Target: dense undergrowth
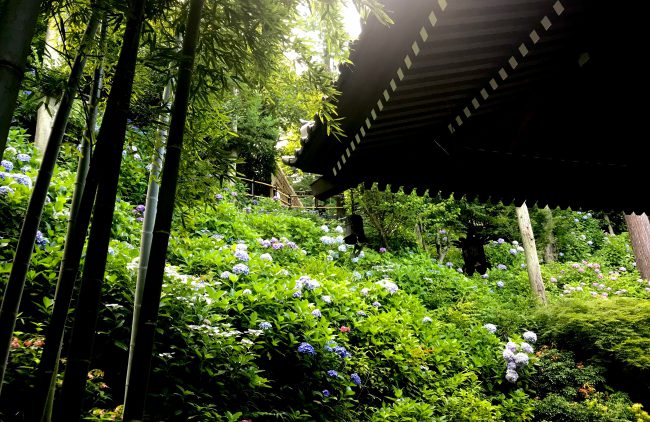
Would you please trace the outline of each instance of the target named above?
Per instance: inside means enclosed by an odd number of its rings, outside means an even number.
[[[222,189],[218,200],[211,195],[201,204],[178,209],[168,257],[147,412],[149,420],[239,421],[244,420],[397,421],[532,420],[573,421],[650,420],[642,408],[650,394],[650,287],[633,268],[625,235],[604,236],[601,243],[577,260],[544,265],[543,270],[550,306],[539,310],[532,301],[520,245],[495,239],[485,248],[493,268],[486,274],[469,277],[462,273],[462,262],[441,263],[423,253],[365,251],[356,258],[342,242],[342,230],[337,221],[326,221],[310,213],[283,209],[270,199],[250,200],[234,187]],[[144,181],[133,177],[129,169],[146,166],[131,150],[127,154],[114,225],[104,291],[85,406],[88,420],[111,420],[118,417],[123,396],[140,232]],[[0,409],[3,419],[21,421],[27,408],[61,256],[74,177],[74,153],[68,150],[53,179],[22,305]],[[30,146],[14,130],[0,179],[0,275],[4,286],[38,162]]]

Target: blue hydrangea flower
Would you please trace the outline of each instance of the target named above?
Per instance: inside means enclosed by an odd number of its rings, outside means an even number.
[[[315,355],[316,353],[314,349],[310,344],[306,342],[302,342],[298,347],[298,352],[304,354]]]
[[[220,278],[223,279],[229,279],[232,274],[232,273],[228,271],[225,271],[221,273]]]
[[[358,386],[361,385],[361,379],[358,374],[354,373],[350,375],[350,378],[353,383]]]
[[[342,346],[335,346],[332,351],[337,354],[337,355],[343,359],[347,358],[351,356],[349,352]]]
[[[6,195],[12,193],[16,192],[11,188],[7,186],[0,186],[0,195]]]
[[[32,182],[31,178],[25,175],[21,174],[12,174],[13,179],[18,183],[22,185],[26,186],[30,188],[32,187]]]
[[[247,252],[244,250],[237,249],[234,253],[234,256],[241,261],[246,262],[247,262],[251,259],[250,258]]]
[[[381,305],[380,302],[376,301],[372,303],[372,307],[373,306],[378,308],[382,306]]]
[[[512,351],[513,353],[516,352],[517,348],[517,344],[514,342],[510,341],[506,344],[506,348]]]
[[[328,376],[333,377],[338,377],[338,372],[334,370],[328,370],[327,373]]]
[[[330,396],[330,392],[326,389],[322,391],[322,393],[324,397],[328,397]]]
[[[525,331],[522,336],[527,342],[534,343],[537,341],[537,336],[534,332],[530,331]]]
[[[449,268],[452,268],[453,267],[453,263],[451,262],[447,262],[445,265]]]
[[[296,243],[294,242],[288,241],[287,243],[286,241],[286,246],[291,249],[297,249],[298,247]]]
[[[497,329],[496,325],[489,323],[488,323],[483,326],[483,327],[489,331],[489,332],[494,334],[497,330]]]
[[[513,361],[509,361],[507,364],[507,370],[516,370],[517,366],[515,362]]]
[[[428,316],[424,316],[426,317],[423,317],[422,322],[424,323],[428,323],[432,322],[432,318]]]
[[[344,244],[342,244],[338,246],[338,251],[342,252],[346,252],[347,250],[347,246]]]
[[[309,290],[314,290],[319,287],[320,287],[320,283],[318,281],[311,279],[309,279],[304,282],[304,286]]]
[[[248,275],[249,273],[249,267],[244,264],[240,263],[235,265],[232,270],[234,274],[240,275],[241,274]]]
[[[521,352],[514,355],[514,361],[517,366],[524,366],[528,364],[529,360],[529,358],[527,354]]]
[[[366,313],[363,311],[361,310],[357,312],[357,315],[360,316],[366,316]]]
[[[509,362],[514,361],[515,354],[510,349],[506,348],[503,352],[502,355],[503,359]]]
[[[507,370],[506,373],[505,377],[507,381],[508,381],[511,383],[516,383],[516,382],[518,379],[518,373],[514,370]]]
[[[269,322],[264,321],[259,324],[259,328],[263,330],[267,330],[272,328],[272,324]]]
[[[223,195],[221,194],[216,194],[215,198],[218,200],[223,200]]]
[[[336,342],[335,342],[331,340],[329,341],[327,341],[323,349],[329,352],[333,352],[334,351],[334,347],[336,347]]]
[[[35,241],[36,244],[41,247],[45,247],[49,242],[49,240],[43,236],[43,235],[41,231],[37,231]]]
[[[517,255],[518,252],[517,249],[511,248],[509,251],[509,253],[513,255]]]
[[[22,162],[28,162],[32,159],[31,158],[29,155],[20,153],[22,154],[17,154],[16,159],[17,159]]]
[[[521,344],[521,348],[523,352],[530,354],[534,353],[534,349],[533,348],[529,343],[523,342]]]
[[[486,273],[481,276],[483,279],[487,279],[489,276],[490,275]]]
[[[329,227],[327,225],[323,225],[320,227],[322,231],[327,233],[328,231],[329,233]]]
[[[0,166],[4,167],[5,170],[10,172],[11,171],[13,170],[14,166],[12,162],[7,160],[3,160],[1,161],[0,162]]]
[[[496,287],[503,288],[505,284],[504,283],[504,282],[500,280],[501,281],[497,281],[496,285],[498,286]]]
[[[504,270],[508,269],[507,268],[506,265],[502,264],[498,264],[497,267],[497,269]]]
[[[295,291],[292,296],[295,298],[301,298],[302,296],[302,292],[300,291]]]
[[[320,310],[318,309],[314,309],[311,313],[314,317],[319,318],[323,315],[322,314]]]
[[[498,238],[497,241],[498,244],[502,244],[506,241],[502,238]]]

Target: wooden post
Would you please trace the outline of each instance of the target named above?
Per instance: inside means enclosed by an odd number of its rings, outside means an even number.
[[[525,252],[527,270],[532,291],[535,297],[540,303],[545,305],[547,301],[539,263],[537,253],[535,241],[528,210],[525,201],[520,207],[516,207],[516,213]]]
[[[644,213],[640,215],[632,214],[625,214],[625,219],[627,224],[631,242],[636,259],[636,266],[643,279],[650,280],[650,223],[646,214]]]

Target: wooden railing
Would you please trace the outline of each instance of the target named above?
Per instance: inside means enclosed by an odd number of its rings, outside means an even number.
[[[326,213],[334,211],[339,215],[344,212],[344,207],[340,206],[336,206],[318,205],[318,201],[311,195],[305,192],[295,193],[289,193],[272,184],[242,177],[236,178],[249,187],[249,192],[245,193],[250,197],[277,197],[279,202],[283,205],[289,208],[302,209],[310,209]],[[308,202],[301,199],[313,199],[315,206],[307,206],[302,202]]]

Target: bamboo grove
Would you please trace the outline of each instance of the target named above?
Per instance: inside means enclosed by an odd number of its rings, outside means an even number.
[[[308,50],[291,36],[300,7],[307,8],[316,19],[326,23],[323,28],[336,28],[341,19],[339,2],[261,0],[205,2],[201,0],[59,1],[9,0],[0,3],[0,155],[4,149],[21,81],[39,29],[51,18],[75,23],[59,27],[69,59],[68,73],[24,220],[11,271],[3,294],[0,315],[0,380],[4,378],[8,357],[38,229],[51,180],[75,99],[82,98],[86,104],[86,129],[79,145],[80,155],[63,256],[59,269],[54,302],[45,331],[45,346],[40,360],[29,421],[53,420],[71,421],[80,420],[102,291],[129,112],[133,100],[135,75],[144,68],[158,76],[164,89],[157,104],[150,104],[150,112],[160,123],[152,161],[137,285],[126,386],[124,420],[143,420],[167,248],[175,206],[180,164],[188,126],[188,109],[194,118],[209,115],[216,98],[236,87],[256,90],[276,82],[284,51],[291,48],[299,51],[308,73],[312,90],[327,99],[316,106],[324,121],[335,121],[331,102],[335,95],[332,72],[323,71],[322,63],[310,60]],[[389,21],[375,0],[358,0],[354,2],[364,16],[371,13]],[[322,35],[327,50],[343,42],[335,29]],[[56,379],[62,354],[67,357],[62,385],[58,389]],[[189,147],[201,151],[201,143]],[[86,62],[94,65],[86,70]],[[99,114],[101,125],[96,129]]]

